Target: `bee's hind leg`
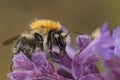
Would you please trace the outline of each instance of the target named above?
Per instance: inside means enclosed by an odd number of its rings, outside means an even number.
[[[51,60],[53,59],[52,54],[52,45],[51,36],[48,36],[47,43],[48,51],[47,58]]]
[[[51,60],[52,58],[52,43],[50,42],[48,43],[48,47],[49,51],[48,49],[48,55],[47,55]]]

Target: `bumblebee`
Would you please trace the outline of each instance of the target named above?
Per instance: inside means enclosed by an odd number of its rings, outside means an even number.
[[[60,23],[55,21],[43,19],[44,20],[35,20],[31,22],[29,26],[30,26],[29,30],[27,30],[23,32],[19,35],[7,40],[4,43],[3,41],[3,45],[7,45],[15,41],[15,44],[13,48],[13,54],[14,52],[13,56],[19,54],[20,50],[21,51],[31,60],[31,54],[37,50],[40,49],[42,51],[48,51],[49,54],[50,52],[50,56],[52,59],[52,53],[53,47],[54,45],[58,47],[60,51],[60,55],[63,52],[65,52],[66,44],[66,38],[68,34],[68,32],[64,32]]]

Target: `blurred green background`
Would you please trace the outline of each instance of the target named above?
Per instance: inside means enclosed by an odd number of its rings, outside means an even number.
[[[8,77],[7,79],[6,74],[10,72],[9,70],[10,62],[10,58],[12,54],[11,48],[10,46],[6,46],[8,47],[2,45],[2,42],[7,39],[21,33],[23,31],[27,29],[28,29],[28,25],[32,19],[33,20],[35,18],[41,19],[45,18],[59,21],[71,31],[75,31],[89,34],[93,31],[98,27],[99,27],[106,21],[108,21],[111,29],[112,28],[113,28],[119,25],[120,25],[120,0],[0,0],[0,80],[8,80]],[[74,34],[70,34],[73,36],[74,38]]]

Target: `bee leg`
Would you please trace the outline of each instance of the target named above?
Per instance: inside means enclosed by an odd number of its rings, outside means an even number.
[[[50,57],[52,60],[52,39],[51,41],[52,37],[51,39],[52,36],[51,36],[53,32],[51,30],[48,34],[47,42],[47,46],[49,50],[49,53],[47,57]]]
[[[66,54],[66,50],[65,52],[66,47],[66,43],[63,43],[63,38],[60,43],[61,47],[60,48],[60,54],[63,55],[61,54]]]
[[[49,43],[48,41],[48,45],[47,43],[49,50],[48,58],[49,56],[52,60],[52,45],[51,40]]]
[[[36,33],[34,35],[34,39],[37,46],[38,47],[43,51],[44,51],[43,42],[43,38],[40,34]]]
[[[22,47],[24,46],[26,41],[25,42],[25,37],[22,37],[22,38],[18,40],[14,48],[16,50],[13,50],[15,55],[16,54],[18,54],[21,50],[22,52]]]

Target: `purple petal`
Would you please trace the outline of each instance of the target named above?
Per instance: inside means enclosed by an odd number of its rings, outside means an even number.
[[[97,38],[97,42],[96,47],[97,49],[101,54],[104,60],[105,59],[110,59],[114,51],[115,46],[113,45],[115,45],[110,31],[108,31],[106,27],[107,27],[108,24],[106,22],[103,26],[103,27],[100,37]]]
[[[120,74],[117,73],[113,71],[108,71],[107,73],[103,75],[104,79],[107,80],[119,80],[120,78],[119,74],[120,76]]]
[[[86,35],[81,35],[77,37],[76,40],[77,45],[82,51],[90,42],[90,37]]]
[[[46,63],[42,64],[41,68],[41,72],[45,73],[52,74],[56,73],[55,69],[53,65],[49,63]]]
[[[65,78],[72,79],[74,79],[70,71],[67,70],[61,67],[61,69],[60,67],[57,71],[59,75]]]
[[[100,48],[99,49],[99,50],[103,58],[104,59],[108,60],[111,59],[113,53],[113,49],[112,51],[109,47],[102,47]],[[112,47],[112,46],[111,45],[111,47]]]
[[[75,79],[79,79],[81,77],[86,75],[95,73],[100,75],[99,71],[95,64],[94,64],[98,59],[98,57],[96,56],[98,52],[97,47],[96,47],[99,41],[98,37],[97,39],[93,40],[87,47],[80,52],[77,53],[73,60],[72,67],[72,72],[73,76]]]
[[[83,76],[78,80],[103,80],[103,78],[98,74],[89,74],[87,75]]]
[[[60,80],[73,80],[75,79],[70,79],[62,77],[60,77]]]
[[[67,55],[62,55],[55,53],[53,55],[54,59],[57,64],[61,64],[61,65],[66,67],[70,69],[71,69],[71,65],[72,61]]]
[[[120,76],[120,68],[119,70],[120,66],[120,58],[118,56],[112,55],[112,58],[109,60],[104,60],[104,64],[106,68],[107,69],[111,70],[117,73],[119,73]]]
[[[45,54],[46,53],[43,53],[38,50],[39,51],[37,51],[34,53],[33,54],[32,59],[36,67],[41,70],[42,73],[47,73],[51,74],[55,72],[54,66],[46,59]]]
[[[95,64],[94,63],[98,60],[98,56],[97,58],[94,54],[94,56],[90,56],[86,55],[86,59],[84,56],[84,58],[76,56],[74,60],[73,61],[72,66],[72,70],[73,76],[75,79],[79,79],[81,77],[86,75],[95,73],[100,75],[99,71]]]
[[[109,23],[105,22],[102,27],[101,30],[102,35],[103,34],[108,31],[108,24]]]
[[[37,67],[41,67],[42,64],[47,61],[45,57],[45,53],[41,52],[39,50],[37,51],[34,53],[33,52],[32,59],[32,60]]]
[[[68,56],[72,59],[74,58],[77,53],[77,50],[70,44],[66,44],[66,52]]]
[[[116,28],[113,32],[113,35],[112,36],[115,46],[111,48],[114,50],[114,51],[111,58],[108,60],[103,60],[104,62],[105,67],[104,65],[105,69],[106,67],[106,74],[104,76],[106,80],[110,80],[108,79],[113,80],[119,80],[120,79],[119,74],[120,76],[120,68],[119,70],[120,66],[120,53],[119,55],[120,49],[120,34],[119,30],[120,32],[120,27]]]
[[[33,54],[32,57],[32,61],[31,61],[22,53],[20,53],[13,58],[13,66],[15,66],[15,68],[20,68],[17,70],[13,70],[13,72],[9,73],[8,76],[11,80],[60,80],[60,76],[57,74],[57,70],[55,70],[54,66],[46,59],[45,54],[41,52],[39,50],[34,53],[31,54]],[[32,65],[32,69],[31,67]]]
[[[116,56],[118,55],[113,54],[112,55],[111,59],[107,60],[103,59],[104,65],[105,70],[106,68],[106,73],[104,75],[105,80],[119,80],[120,79],[119,74],[120,76],[120,57]]]
[[[11,79],[9,80],[33,80],[33,77],[30,73],[32,72],[22,71],[15,71],[11,73],[10,72],[7,76]]]
[[[116,28],[113,32],[113,39],[115,43],[115,52],[114,53],[118,56],[120,57],[120,26]]]
[[[14,56],[12,62],[13,60],[13,68],[18,68],[30,70],[33,69],[33,63],[21,52],[19,53],[17,53],[19,54]]]
[[[60,77],[57,75],[53,75],[41,73],[38,71],[15,71],[13,72],[12,72],[7,75],[10,79],[11,80],[60,80]]]
[[[101,36],[100,36],[91,42],[85,49],[80,52],[78,52],[73,61],[72,68],[72,72],[75,79],[77,78],[77,79],[81,77],[82,76],[84,76],[90,74],[95,73],[100,75],[98,68],[96,67],[94,63],[98,60],[97,56],[94,55],[98,55],[99,52],[103,52],[100,54],[105,54],[105,52],[104,53],[103,49],[108,52],[106,52],[106,53],[109,52],[107,56],[106,55],[102,55],[107,59],[110,57],[108,56],[111,56],[110,52],[113,53],[110,51],[114,51],[111,49],[113,49],[112,46],[114,46],[113,40],[111,35],[109,31],[107,31],[107,25],[106,23],[103,27],[102,31]],[[92,68],[90,68],[91,66],[92,63]],[[93,67],[94,65],[94,69]]]

